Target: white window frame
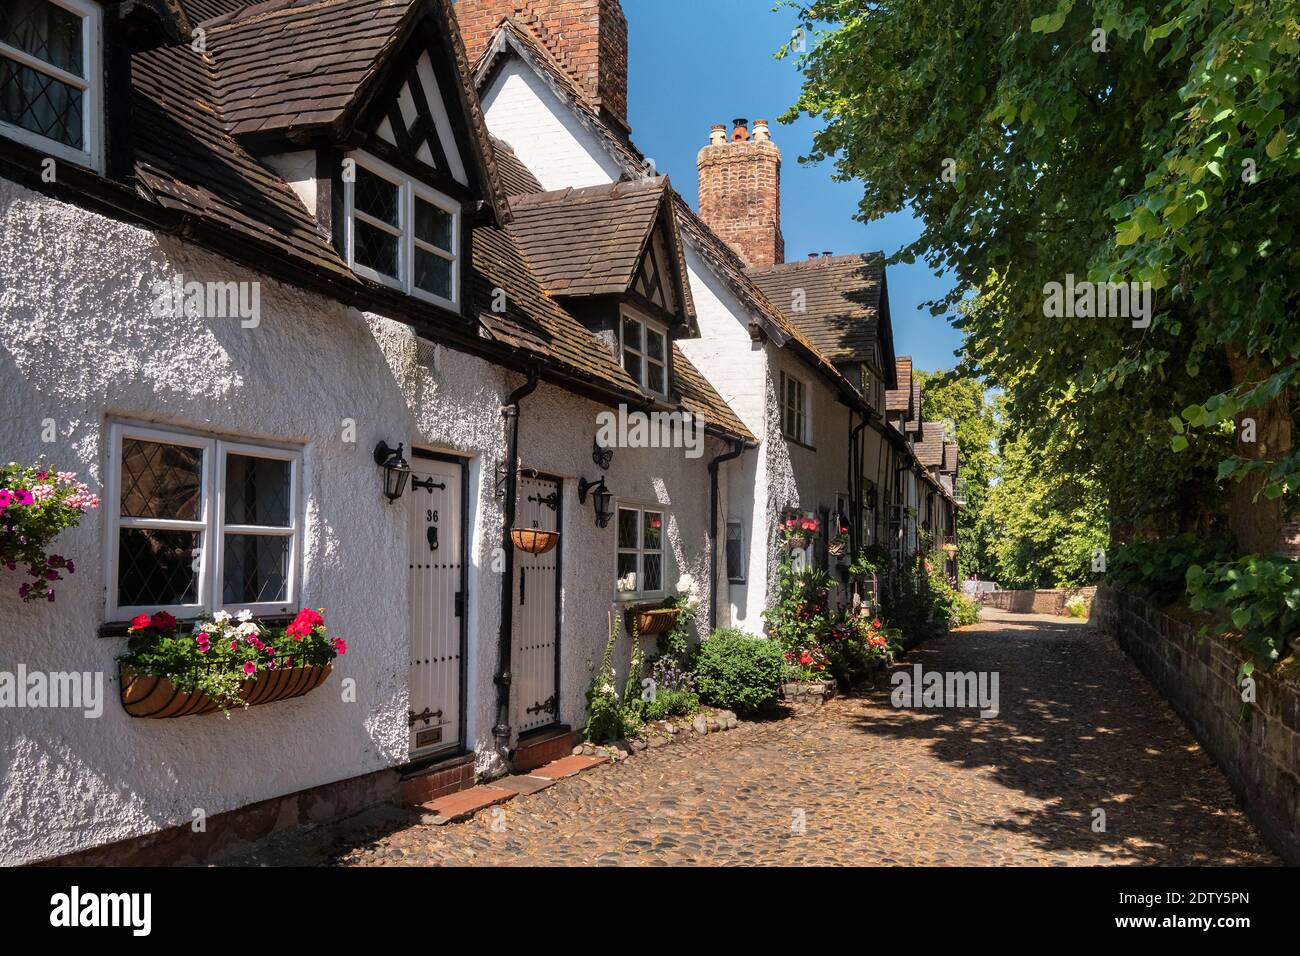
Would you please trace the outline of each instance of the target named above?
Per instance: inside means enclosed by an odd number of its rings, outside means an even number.
[[[219,610],[235,611],[247,609],[260,616],[292,613],[298,609],[302,540],[301,497],[302,449],[221,438],[212,434],[116,422],[110,426],[110,451],[107,471],[106,600],[106,620],[114,622],[129,620],[139,614],[152,614],[161,610],[183,620],[207,615]],[[121,512],[122,444],[124,437],[202,449],[200,519],[196,520],[122,517]],[[199,533],[196,603],[149,607],[118,604],[120,529],[129,528],[188,531]],[[225,524],[225,465],[229,454],[286,461],[290,463],[289,526],[282,528]],[[224,604],[224,542],[227,534],[253,534],[287,537],[290,543],[285,601]]]
[[[355,208],[355,176],[344,181],[346,254],[349,267],[357,274],[417,298],[460,313],[461,258],[461,208],[458,202],[416,180],[409,175],[361,150],[347,155],[359,168],[394,185],[398,192],[398,226],[383,222]],[[358,218],[364,223],[396,237],[398,241],[396,277],[388,276],[354,261],[354,224]],[[416,197],[439,208],[451,216],[451,250],[445,250],[417,238],[414,233]],[[413,282],[416,247],[451,262],[450,299],[420,288]]]
[[[82,19],[83,66],[87,76],[79,77],[23,51],[0,41],[0,55],[20,65],[57,80],[82,92],[83,151],[14,124],[0,120],[0,134],[53,156],[102,173],[102,111],[104,82],[102,72],[102,18],[100,8],[87,0],[43,0],[52,5],[64,8]]]
[[[670,385],[669,376],[670,372],[669,353],[671,347],[667,327],[635,310],[625,307],[620,310],[620,318],[618,330],[620,364],[626,372],[625,357],[629,351],[641,358],[641,374],[636,384],[648,393],[665,396],[669,395]],[[661,336],[663,347],[662,355],[656,357],[652,356],[646,351],[645,344],[648,330],[652,330]],[[649,366],[652,363],[663,368],[664,389],[660,391],[649,386],[648,381]],[[634,346],[626,341],[624,327],[626,322],[632,322],[639,325],[641,342]]]
[[[782,370],[779,380],[780,393],[779,398],[779,405],[781,420],[781,433],[786,439],[812,447],[811,387],[806,379]],[[791,382],[798,385],[797,395],[802,399],[801,406],[795,409],[801,426],[799,435],[792,435],[787,430],[788,387]]]
[[[661,505],[644,505],[632,502],[615,502],[615,546],[616,550],[615,571],[616,590],[619,577],[617,557],[628,553],[637,555],[636,588],[630,591],[618,591],[618,600],[623,601],[635,601],[663,597],[667,592],[667,581],[669,576],[668,557],[668,536],[669,514]],[[635,511],[638,516],[637,548],[621,548],[617,542],[619,511]],[[661,587],[655,590],[644,590],[644,557],[648,554],[660,555],[661,577]],[[645,519],[647,513],[660,515],[662,523],[659,549],[647,549],[644,545]]]

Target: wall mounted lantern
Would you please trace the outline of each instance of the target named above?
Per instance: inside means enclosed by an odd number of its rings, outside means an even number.
[[[604,477],[594,482],[589,482],[584,478],[579,481],[578,493],[580,503],[585,503],[588,492],[592,494],[594,504],[597,527],[606,528],[613,514],[611,507],[612,493],[607,489]]]
[[[391,502],[400,499],[412,471],[403,456],[404,444],[399,444],[396,449],[389,447],[386,442],[381,441],[374,450],[374,461],[384,469],[384,494]]]

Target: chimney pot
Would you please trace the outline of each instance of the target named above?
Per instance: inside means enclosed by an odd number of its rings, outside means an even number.
[[[758,142],[769,142],[771,139],[770,129],[768,121],[760,119],[755,122],[753,130],[753,139]]]
[[[819,253],[815,252],[811,252],[808,256],[810,260],[819,258]]]
[[[828,258],[833,256],[833,253],[830,251],[823,251],[822,256]]]
[[[734,128],[732,138],[733,142],[744,142],[750,140],[750,134],[748,128],[748,118],[738,118],[734,120]]]
[[[725,124],[716,124],[711,127],[710,141],[710,145],[716,146],[726,144],[727,140],[726,128]]]

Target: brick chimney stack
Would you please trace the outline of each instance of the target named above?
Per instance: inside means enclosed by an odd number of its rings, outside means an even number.
[[[756,120],[751,131],[747,119],[736,119],[729,139],[724,126],[713,126],[709,144],[700,151],[697,158],[699,178],[699,212],[701,217],[749,266],[758,267],[783,263],[785,252],[781,226],[780,181],[781,152],[771,139],[770,126],[766,120]]]
[[[628,50],[627,22],[618,0],[457,0],[453,7],[472,65],[483,52],[500,22],[507,17],[515,18],[535,31],[549,51],[602,114],[627,132]]]

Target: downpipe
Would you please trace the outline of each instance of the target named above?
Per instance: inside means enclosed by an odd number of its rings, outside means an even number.
[[[518,439],[520,402],[538,388],[539,376],[537,366],[529,368],[528,381],[510,394],[501,411],[508,421],[508,427],[502,543],[504,557],[501,588],[500,627],[498,641],[498,666],[494,679],[497,689],[497,713],[493,733],[495,750],[509,766],[512,758],[510,747],[511,728],[509,714],[511,682],[513,611],[512,592],[514,561],[514,550],[511,532],[516,520],[518,485]]]

